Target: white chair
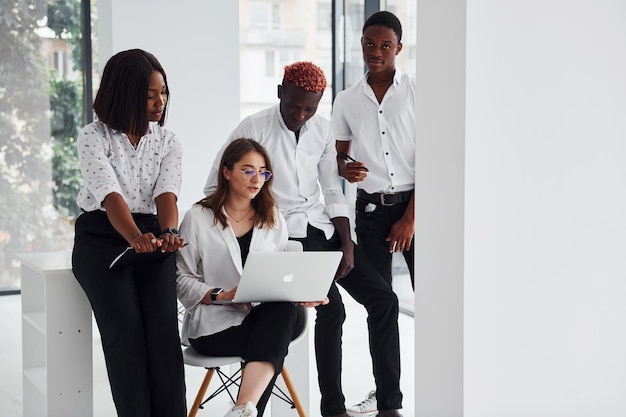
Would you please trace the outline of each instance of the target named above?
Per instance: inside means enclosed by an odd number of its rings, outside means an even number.
[[[189,417],[195,417],[200,409],[205,403],[219,394],[226,391],[234,404],[236,395],[234,395],[230,392],[230,388],[234,385],[238,387],[242,372],[243,358],[238,356],[222,357],[201,355],[191,347],[183,347],[183,354],[184,363],[189,366],[202,367],[208,369],[196,395],[194,402],[189,412]],[[306,412],[299,398],[292,380],[285,366],[284,365],[281,374],[286,387],[289,392],[289,397],[277,386],[274,387],[273,395],[277,396],[291,405],[291,407],[296,409],[299,417],[306,417]],[[212,379],[216,373],[221,381],[219,388],[205,398],[206,392]],[[304,314],[305,322],[301,332],[290,344],[291,346],[301,340],[304,336],[306,332],[308,324],[308,314]],[[232,376],[222,372],[221,367],[239,363],[240,367]],[[287,251],[303,251],[301,243],[296,241],[289,241]]]

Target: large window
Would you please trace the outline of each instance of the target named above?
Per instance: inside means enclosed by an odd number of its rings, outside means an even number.
[[[0,292],[20,289],[18,252],[67,250],[71,248],[73,236],[73,221],[79,213],[75,200],[80,184],[80,173],[74,141],[78,130],[92,115],[84,113],[85,93],[90,100],[90,89],[84,86],[92,78],[84,76],[83,66],[92,61],[83,59],[84,45],[84,27],[81,23],[84,10],[90,11],[89,3],[82,9],[80,0],[64,0],[48,1],[0,0],[0,193],[2,197],[0,205]]]
[[[79,128],[91,120],[92,85],[98,85],[96,63],[91,71],[91,45],[97,46],[91,30],[90,13],[95,16],[95,0],[0,0],[0,195],[0,291],[19,289],[19,263],[15,255],[22,252],[71,250],[73,237],[73,222],[79,212],[75,200],[81,181],[74,140]],[[319,65],[326,72],[329,82],[318,111],[322,115],[330,117],[333,93],[347,87],[362,77],[364,71],[359,42],[361,28],[372,0],[240,0],[240,64],[241,118],[276,103],[276,86],[281,80],[283,67],[298,60],[309,60]],[[414,67],[416,0],[387,0],[383,6],[399,16],[404,25],[404,49],[398,60],[399,67],[408,72]]]
[[[280,2],[251,0],[249,3],[249,16],[250,18],[249,23],[251,27],[254,27],[268,29],[280,29],[283,20],[282,11],[282,6]]]

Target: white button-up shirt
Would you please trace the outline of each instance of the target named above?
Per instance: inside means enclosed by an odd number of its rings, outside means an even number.
[[[368,193],[408,191],[414,189],[415,173],[415,158],[416,124],[415,113],[415,77],[402,73],[397,68],[392,83],[379,105],[371,86],[367,82],[368,74],[359,82],[338,94],[334,102],[331,122],[333,137],[339,141],[351,141],[351,152],[354,159],[363,162],[369,171],[365,180],[356,184]]]
[[[323,231],[328,239],[332,236],[335,229],[330,219],[337,217],[348,217],[349,211],[339,180],[334,139],[330,133],[330,125],[328,120],[317,114],[307,121],[300,131],[299,140],[296,144],[295,133],[289,130],[285,124],[278,104],[245,118],[231,134],[227,142],[218,153],[209,174],[204,190],[205,195],[212,193],[216,188],[219,166],[224,149],[232,141],[238,138],[249,138],[255,140],[265,147],[270,156],[274,180],[273,191],[280,209],[286,219],[290,238],[306,238],[307,223]],[[321,199],[323,193],[324,203]]]
[[[83,178],[83,182],[77,198],[78,205],[85,211],[104,210],[103,201],[108,194],[115,192],[121,195],[132,213],[154,214],[156,210],[155,198],[164,193],[169,192],[179,195],[182,179],[182,147],[175,134],[154,122],[150,122],[148,132],[141,139],[136,150],[130,143],[126,134],[110,128],[99,120],[84,127],[79,134],[77,140],[78,154]]]

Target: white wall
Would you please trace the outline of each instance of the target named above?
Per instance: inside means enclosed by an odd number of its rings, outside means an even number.
[[[202,189],[215,155],[239,120],[239,23],[238,1],[200,0],[169,1],[165,0],[97,0],[99,57],[102,66],[111,55],[124,49],[139,48],[152,52],[159,60],[166,71],[171,92],[170,104],[166,126],[178,134],[183,144],[183,185],[179,202],[181,212],[185,211],[196,201],[203,197]]]
[[[416,388],[418,395],[415,415],[483,417],[586,416],[619,417],[626,415],[626,256],[626,163],[626,24],[626,2],[615,0],[486,1],[421,0],[418,4],[418,115],[418,189],[416,243],[418,247],[416,297]],[[464,196],[464,235],[460,232],[458,207]],[[464,188],[459,187],[459,155],[464,155]],[[459,271],[459,243],[464,245],[464,267]],[[466,116],[460,108],[464,92]],[[462,63],[466,51],[466,64],[459,69],[453,65]],[[465,88],[458,77],[465,71]],[[464,383],[459,391],[459,375]]]

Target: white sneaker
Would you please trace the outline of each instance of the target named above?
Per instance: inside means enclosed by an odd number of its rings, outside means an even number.
[[[364,400],[359,403],[347,408],[346,411],[350,416],[359,417],[364,417],[375,416],[378,412],[377,408],[376,391],[374,390],[369,392]]]
[[[236,406],[231,409],[224,417],[257,417],[257,410],[255,406],[249,401],[245,405],[241,406]]]

